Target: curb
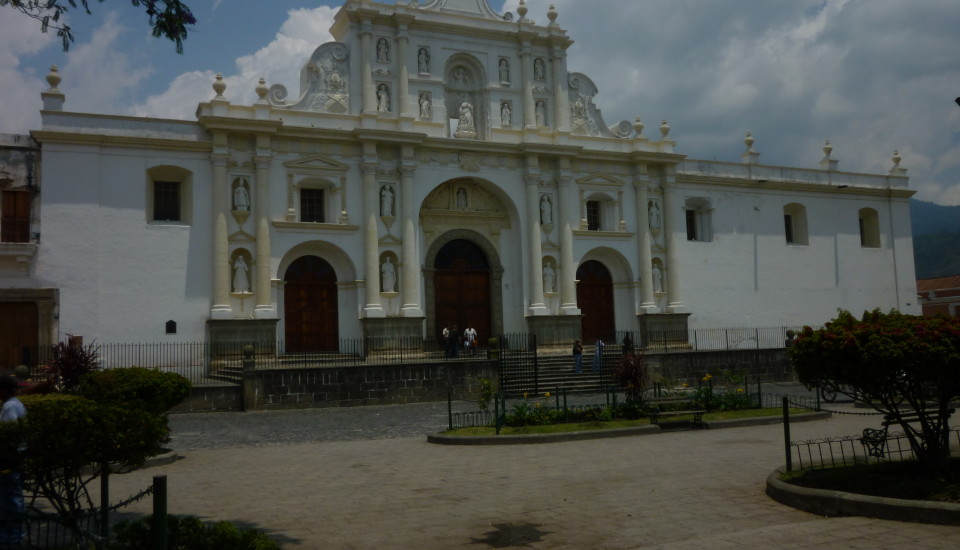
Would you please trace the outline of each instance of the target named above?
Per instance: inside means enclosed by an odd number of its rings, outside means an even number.
[[[767,495],[781,503],[808,512],[828,517],[845,516],[863,516],[891,520],[950,525],[960,525],[960,504],[942,502],[899,499],[858,494],[831,490],[802,487],[782,481],[779,477],[785,470],[781,467],[768,474],[766,491]]]
[[[706,429],[717,429],[741,427],[766,425],[777,424],[782,424],[782,416],[769,416],[767,417],[762,417],[738,419],[707,421],[702,422]],[[819,412],[795,414],[790,416],[790,423],[813,421],[826,419],[832,416],[832,413],[828,411],[819,411]]]
[[[428,443],[451,445],[509,445],[550,443],[610,438],[661,433],[657,425],[643,425],[633,427],[604,430],[595,430],[568,432],[548,434],[537,434],[486,436],[451,436],[439,434],[426,435]]]

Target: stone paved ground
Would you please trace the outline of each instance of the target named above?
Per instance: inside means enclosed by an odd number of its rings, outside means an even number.
[[[421,405],[260,413],[178,415],[171,418],[175,447],[185,458],[174,463],[110,478],[117,498],[149,483],[151,475],[168,475],[171,513],[194,514],[210,520],[230,519],[264,530],[289,549],[448,548],[624,549],[921,548],[960,548],[960,528],[858,518],[822,518],[778,504],[764,494],[764,477],[783,462],[783,427],[778,425],[718,430],[676,432],[625,438],[524,446],[456,447],[427,444],[423,434],[441,429],[446,423],[446,403]],[[827,420],[793,425],[793,439],[858,433],[864,426],[877,424],[876,417],[842,416]],[[147,512],[149,501],[135,504],[131,512]],[[837,405],[838,409],[853,411],[851,405]]]

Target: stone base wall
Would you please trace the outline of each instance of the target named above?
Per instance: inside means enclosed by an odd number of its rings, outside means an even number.
[[[186,400],[175,407],[169,412],[173,413],[212,412],[220,412],[243,411],[243,402],[241,388],[235,385],[226,385],[222,386],[196,386],[191,389],[191,394]]]
[[[725,369],[736,375],[746,375],[749,383],[753,383],[758,375],[763,382],[795,382],[796,378],[786,349],[766,349],[762,350],[744,350],[710,351],[645,355],[650,369],[651,381],[668,382],[687,382],[694,385],[708,373],[716,376]]]

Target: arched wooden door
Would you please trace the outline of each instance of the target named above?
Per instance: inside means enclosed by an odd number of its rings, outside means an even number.
[[[293,262],[287,270],[284,277],[284,302],[286,351],[291,352],[324,351],[337,351],[339,346],[338,325],[338,297],[335,271],[327,261],[315,256],[303,256]]]
[[[482,342],[491,336],[490,269],[488,259],[480,247],[470,241],[459,239],[448,243],[438,252],[434,265],[434,275],[435,325],[439,336],[445,326],[456,324],[461,332],[467,327],[473,327]]]
[[[592,343],[598,336],[608,343],[615,342],[615,325],[613,287],[612,278],[607,268],[601,262],[591,260],[581,264],[577,270],[576,277],[579,281],[577,285],[577,303],[582,313],[581,332],[584,343]]]

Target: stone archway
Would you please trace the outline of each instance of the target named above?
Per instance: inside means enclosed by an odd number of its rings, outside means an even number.
[[[489,270],[489,293],[490,325],[489,334],[478,333],[482,341],[492,336],[500,334],[503,330],[502,283],[503,269],[498,252],[488,239],[475,231],[467,229],[457,229],[446,232],[432,242],[425,256],[424,266],[424,276],[427,334],[429,338],[439,335],[443,327],[437,324],[437,291],[435,280],[437,262],[442,251],[449,251],[448,245],[457,241],[466,241],[477,248],[484,256]]]
[[[489,136],[489,125],[487,78],[483,65],[474,56],[460,52],[453,55],[447,60],[444,71],[444,100],[446,112],[451,119],[459,119],[456,127],[450,129],[451,137],[484,140]],[[465,117],[470,119],[468,127],[464,124]]]
[[[284,327],[285,347],[288,352],[338,351],[339,347],[338,294],[336,273],[331,265],[324,259],[311,255],[300,257],[289,265],[284,274],[284,309],[285,323]]]

